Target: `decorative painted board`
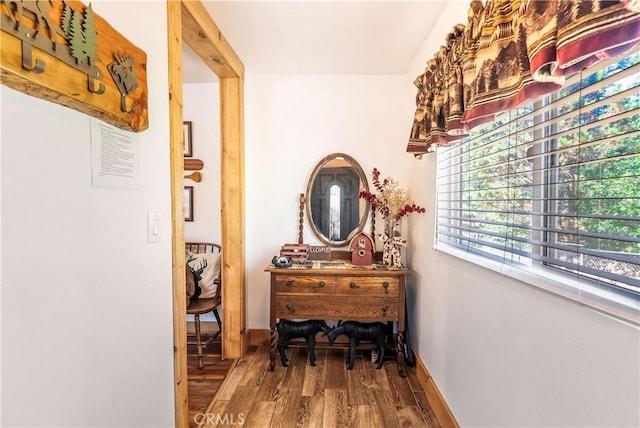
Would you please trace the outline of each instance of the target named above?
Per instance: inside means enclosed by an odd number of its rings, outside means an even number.
[[[308,257],[308,244],[284,244],[281,248],[280,255],[290,258],[294,263],[303,263],[307,261]]]
[[[93,11],[91,4],[87,5],[75,0],[59,1],[40,0],[36,1],[0,0],[0,79],[1,83],[24,93],[60,104],[100,119],[119,128],[139,132],[148,128],[148,94],[146,70],[147,64],[146,53],[130,42]]]
[[[318,246],[310,245],[308,248],[308,260],[331,260],[331,248],[327,246]]]

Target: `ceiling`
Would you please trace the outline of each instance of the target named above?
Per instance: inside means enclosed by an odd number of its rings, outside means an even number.
[[[202,0],[204,5],[221,31],[245,65],[245,72],[255,74],[402,74],[407,72],[409,65],[438,19],[449,0],[382,1],[372,0],[343,1],[339,0],[309,1],[301,0],[279,1],[266,0],[258,1],[222,1]],[[185,43],[183,62],[183,77],[185,83],[199,83],[217,81],[216,77]]]

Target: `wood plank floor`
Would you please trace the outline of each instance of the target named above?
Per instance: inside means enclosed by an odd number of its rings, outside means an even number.
[[[232,359],[222,359],[220,338],[216,338],[205,350],[203,360],[204,365],[203,369],[199,369],[195,350],[195,346],[188,346],[187,368],[188,370],[188,398],[189,420],[192,421],[192,426],[197,426],[194,421],[197,415],[206,413],[208,408],[225,378],[233,367],[235,366],[236,360]]]
[[[316,350],[317,366],[313,367],[308,364],[306,348],[292,348],[287,350],[290,360],[289,368],[283,367],[278,359],[274,372],[269,371],[268,349],[267,345],[252,348],[233,368],[220,388],[214,400],[205,412],[195,415],[191,426],[218,427],[240,426],[261,428],[290,427],[323,427],[327,428],[350,427],[372,428],[415,427],[440,427],[412,368],[406,367],[406,378],[399,377],[395,360],[385,359],[383,369],[376,370],[368,350],[358,351],[354,370],[346,370],[346,350],[334,348]]]

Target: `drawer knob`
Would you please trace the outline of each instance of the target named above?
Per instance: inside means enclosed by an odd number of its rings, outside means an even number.
[[[327,285],[326,284],[324,281],[320,281],[319,283],[315,285],[315,288],[323,288]]]
[[[349,287],[353,289],[356,288],[360,288],[360,286],[356,283],[352,281],[351,283],[350,281]]]
[[[389,283],[385,281],[385,282],[382,283],[382,287],[383,287],[385,291],[384,292],[388,294],[389,292],[388,287],[389,289]]]
[[[381,309],[382,309],[382,312],[383,316],[386,316],[388,311],[388,307],[387,305],[383,305]]]
[[[294,309],[292,304],[291,303],[287,303],[286,305],[286,309],[290,312],[295,312],[295,309]]]
[[[288,281],[287,279],[286,285],[287,287],[291,287],[293,285],[294,281],[295,280],[290,279]]]

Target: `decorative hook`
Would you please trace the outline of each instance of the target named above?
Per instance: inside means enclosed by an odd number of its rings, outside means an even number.
[[[21,42],[22,48],[22,66],[24,69],[38,74],[43,72],[45,68],[45,62],[39,59],[36,59],[34,64],[32,56],[32,52],[31,45],[24,41]]]
[[[132,114],[135,113],[136,109],[134,105],[131,109],[132,110],[127,110],[126,105],[126,96],[122,94],[121,95],[121,109],[123,112]]]
[[[89,75],[87,75],[88,79],[88,90],[89,92],[99,94],[99,95],[104,93],[105,91],[105,86],[103,83],[99,83],[98,89],[95,89],[94,84],[95,81],[93,77]]]

